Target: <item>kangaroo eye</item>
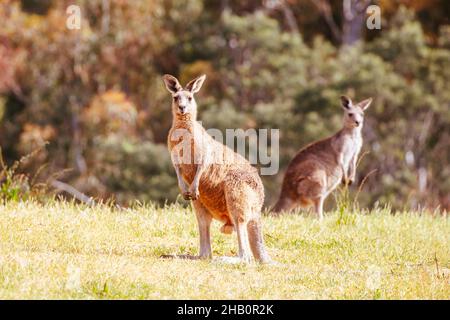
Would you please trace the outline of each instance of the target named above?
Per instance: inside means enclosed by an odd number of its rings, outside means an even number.
[[[352,118],[354,115],[355,114],[351,113],[348,115]]]
[[[178,100],[178,96],[174,96],[173,99],[175,102]]]

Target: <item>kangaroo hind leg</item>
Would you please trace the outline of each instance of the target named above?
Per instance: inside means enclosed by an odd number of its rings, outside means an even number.
[[[211,258],[212,256],[211,244],[210,235],[210,228],[212,217],[210,213],[199,200],[193,201],[193,205],[195,209],[197,219],[200,238],[200,250],[199,257],[203,259]]]
[[[326,176],[324,172],[318,170],[315,174],[300,181],[297,187],[297,191],[299,196],[300,202],[303,207],[305,207],[313,205],[315,209],[317,215],[320,220],[323,218],[323,203],[325,198],[326,190]]]
[[[228,213],[233,222],[237,234],[239,250],[239,257],[241,261],[246,263],[250,261],[252,256],[248,234],[247,224],[252,213],[248,197],[245,191],[246,187],[230,183],[229,188],[226,188],[225,193]]]
[[[266,250],[263,239],[261,224],[260,218],[253,218],[252,220],[248,221],[247,226],[249,241],[252,252],[254,257],[258,262],[263,263],[270,263],[272,262]]]

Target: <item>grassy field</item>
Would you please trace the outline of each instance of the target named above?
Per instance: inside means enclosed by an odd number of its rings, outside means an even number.
[[[150,206],[141,206],[131,209],[116,209],[101,205],[89,207],[55,201],[45,205],[29,202],[0,205],[0,298],[5,299],[117,299],[170,299],[174,298],[237,299],[442,299],[450,299],[450,226],[449,219],[441,216],[433,217],[429,214],[407,213],[391,215],[385,210],[375,210],[368,215],[347,213],[328,213],[321,224],[310,216],[292,215],[277,218],[264,216],[264,234],[270,254],[280,264],[274,265],[230,265],[214,261],[199,261],[159,258],[163,254],[196,254],[198,245],[197,227],[194,214],[191,209],[175,205],[160,209]],[[228,236],[219,233],[219,223],[212,224],[213,252],[215,256],[236,255],[237,245],[236,235]]]

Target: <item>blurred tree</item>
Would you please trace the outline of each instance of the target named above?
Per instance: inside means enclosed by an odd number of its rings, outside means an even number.
[[[341,127],[340,94],[349,94],[357,100],[373,96],[375,101],[368,111],[364,131],[366,156],[358,169],[359,184],[370,172],[360,199],[363,206],[389,202],[396,208],[407,206],[450,207],[450,89],[450,29],[448,21],[448,1],[376,1],[382,8],[383,30],[375,33],[363,29],[364,7],[371,1],[281,0],[164,1],[78,0],[82,10],[82,30],[66,29],[66,7],[73,1],[48,1],[4,0],[0,5],[0,69],[0,144],[8,163],[49,141],[47,148],[26,170],[33,170],[48,162],[48,174],[71,168],[61,179],[85,193],[102,198],[114,197],[123,204],[133,200],[175,201],[178,193],[176,181],[166,147],[167,134],[171,122],[170,99],[161,81],[162,73],[175,74],[184,83],[204,72],[209,78],[198,96],[199,117],[207,128],[280,128],[280,174],[264,178],[267,205],[273,203],[278,194],[284,168],[296,151],[307,143],[329,135]],[[357,13],[352,12],[357,1],[362,6]]]

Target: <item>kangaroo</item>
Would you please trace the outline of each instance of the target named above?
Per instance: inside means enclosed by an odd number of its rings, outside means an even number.
[[[264,245],[261,227],[261,211],[264,199],[264,188],[257,171],[246,159],[224,145],[213,139],[197,120],[197,106],[194,96],[200,89],[206,78],[205,74],[189,82],[184,89],[176,78],[167,74],[162,77],[166,87],[172,96],[172,109],[173,121],[168,137],[168,146],[177,177],[179,187],[184,198],[192,201],[196,214],[200,237],[200,250],[198,258],[206,259],[212,257],[210,237],[210,225],[213,218],[224,223],[220,231],[229,235],[236,229],[239,248],[239,261],[250,262],[252,253],[255,259],[262,263],[267,263],[271,262]]]
[[[363,142],[361,131],[364,118],[364,111],[371,105],[372,97],[354,105],[351,99],[345,96],[341,96],[341,104],[344,110],[343,128],[333,136],[310,144],[300,150],[290,163],[285,174],[279,199],[273,209],[274,214],[284,211],[289,211],[299,206],[305,207],[313,205],[319,220],[323,219],[323,203],[326,198],[341,182],[346,185],[350,185],[355,179],[357,159]]]

